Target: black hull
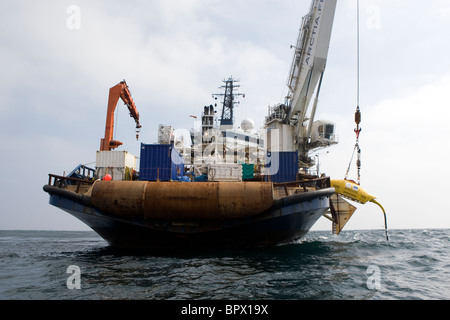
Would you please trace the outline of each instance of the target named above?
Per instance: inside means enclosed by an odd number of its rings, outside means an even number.
[[[76,217],[95,231],[113,247],[122,248],[175,249],[190,248],[215,248],[220,247],[235,248],[272,246],[291,242],[302,238],[322,215],[329,209],[329,199],[335,192],[334,188],[323,189],[302,194],[275,201],[272,208],[261,214],[249,218],[221,220],[201,220],[126,219],[103,212],[91,206],[82,196],[46,185],[43,189],[50,194],[50,203]]]

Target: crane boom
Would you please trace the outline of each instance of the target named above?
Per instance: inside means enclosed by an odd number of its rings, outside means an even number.
[[[114,113],[119,99],[120,97],[128,108],[131,117],[135,119],[136,125],[136,129],[138,133],[141,127],[139,120],[139,114],[130,92],[126,83],[125,80],[115,86],[110,89],[109,94],[107,116],[106,120],[105,133],[105,137],[101,141],[100,147],[100,151],[111,151],[124,143],[113,139],[114,125]]]
[[[302,133],[303,122],[307,120],[307,111],[313,94],[324,73],[326,64],[333,23],[336,6],[336,0],[313,0],[309,14],[304,17],[296,46],[290,74],[288,82],[289,93],[287,98],[290,111],[289,119],[298,121],[297,135],[299,140],[303,138],[307,138],[306,129]],[[309,118],[310,124],[314,120],[312,116]]]
[[[334,132],[334,124],[328,121],[314,121],[322,81],[326,65],[336,7],[337,0],[312,0],[310,11],[303,18],[296,44],[293,58],[287,82],[288,92],[285,103],[269,108],[269,114],[266,118],[265,127],[270,133],[275,128],[279,133],[279,137],[271,137],[271,142],[278,140],[272,148],[281,152],[293,152],[298,151],[299,161],[299,167],[312,167],[312,160],[309,156],[309,152],[314,149],[326,147],[336,143]],[[310,103],[315,92],[314,103]],[[310,113],[309,110],[310,104],[312,105]]]

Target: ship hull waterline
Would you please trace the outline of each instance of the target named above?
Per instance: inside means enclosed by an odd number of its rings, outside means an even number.
[[[67,212],[77,218],[91,228],[107,242],[110,247],[121,248],[150,249],[215,248],[235,248],[266,247],[289,243],[300,239],[305,236],[318,219],[329,209],[330,198],[335,192],[335,188],[326,188],[276,200],[271,208],[260,214],[243,218],[217,219],[210,220],[186,219],[144,219],[123,217],[105,212],[93,206],[82,196],[47,185],[43,189],[50,194],[49,203]]]

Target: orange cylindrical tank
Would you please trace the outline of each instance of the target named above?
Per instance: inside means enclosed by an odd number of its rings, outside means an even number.
[[[260,213],[270,208],[273,204],[273,197],[272,182],[218,182],[219,206],[219,216],[224,218],[250,216],[256,213]]]
[[[248,217],[265,211],[271,207],[273,203],[272,183],[266,182],[200,182],[196,183],[174,182],[126,181],[97,181],[92,188],[91,202],[94,206],[107,213],[129,218],[133,217],[146,218],[185,219],[211,219]]]
[[[218,185],[212,182],[200,183],[164,182],[147,182],[144,204],[145,217],[158,218],[208,218],[212,214],[214,219],[218,213]]]

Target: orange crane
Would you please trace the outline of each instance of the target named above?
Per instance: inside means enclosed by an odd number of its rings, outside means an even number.
[[[131,96],[131,94],[125,81],[125,79],[118,84],[110,89],[109,96],[105,132],[105,137],[101,141],[100,147],[100,151],[111,151],[124,143],[113,139],[114,123],[114,114],[119,98],[121,98],[127,107],[130,113],[130,117],[133,117],[136,123],[136,138],[139,139],[139,133],[141,126],[139,122],[139,114],[137,110],[136,106]]]

